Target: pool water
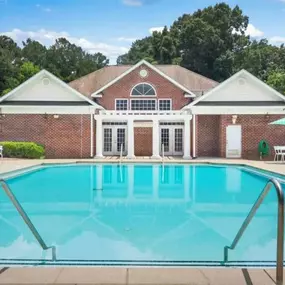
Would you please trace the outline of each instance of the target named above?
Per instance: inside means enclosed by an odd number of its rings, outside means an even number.
[[[8,184],[47,244],[57,246],[57,263],[68,264],[78,263],[93,264],[211,264],[222,265],[224,246],[230,245],[246,216],[268,180],[268,177],[244,167],[236,166],[190,165],[121,165],[96,164],[92,165],[60,165],[48,166],[8,179]],[[236,264],[269,265],[275,263],[276,253],[277,200],[275,191],[271,191],[264,201],[235,250],[229,252],[229,261]],[[51,257],[51,251],[43,251],[5,194],[0,187],[0,263],[26,263],[44,260],[49,264]]]

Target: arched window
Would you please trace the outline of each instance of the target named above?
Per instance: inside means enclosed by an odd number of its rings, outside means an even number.
[[[156,92],[152,85],[151,85],[147,83],[142,83],[138,84],[133,88],[131,92],[131,96],[156,96]]]

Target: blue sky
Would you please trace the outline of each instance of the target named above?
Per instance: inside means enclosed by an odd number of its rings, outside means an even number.
[[[131,41],[150,35],[150,29],[170,25],[176,18],[184,13],[190,13],[198,9],[217,3],[217,1],[207,0],[0,0],[0,33],[10,36],[19,43],[28,37],[38,40],[47,45],[52,44],[57,37],[63,36],[91,52],[99,51],[105,54],[111,59],[111,63],[115,63],[116,57],[129,49]],[[274,45],[285,41],[285,0],[226,0],[228,4],[232,6],[238,4],[250,20],[249,34],[254,37],[267,37]]]

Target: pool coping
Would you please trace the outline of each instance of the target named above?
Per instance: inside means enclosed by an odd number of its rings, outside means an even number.
[[[12,178],[19,175],[28,173],[38,169],[45,166],[69,166],[67,165],[73,166],[77,165],[108,164],[153,164],[169,165],[174,164],[197,165],[214,165],[229,166],[246,167],[251,168],[257,171],[264,171],[270,174],[280,176],[284,176],[284,178],[277,178],[285,181],[285,164],[283,164],[284,168],[283,172],[270,169],[270,164],[266,164],[266,167],[261,166],[257,166],[254,164],[263,162],[264,161],[238,160],[230,160],[223,159],[219,160],[203,159],[190,159],[192,160],[177,159],[167,160],[162,163],[161,160],[153,159],[124,159],[121,161],[117,159],[94,159],[86,160],[88,159],[78,160],[62,160],[58,159],[60,160],[52,161],[44,160],[44,162],[37,161],[35,165],[24,166],[18,169],[5,171],[3,173],[0,169],[0,179],[5,179]],[[261,173],[265,176],[269,176],[263,173]],[[26,160],[22,160],[26,162]],[[30,161],[34,160],[27,160]]]

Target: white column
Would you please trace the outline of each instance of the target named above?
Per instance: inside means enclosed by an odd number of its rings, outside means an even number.
[[[192,121],[193,123],[192,138],[192,142],[193,156],[195,159],[196,155],[196,115],[193,115]]]
[[[96,157],[98,158],[102,158],[103,156],[102,152],[103,146],[102,134],[103,130],[102,125],[102,119],[100,118],[96,118]]]
[[[90,157],[93,157],[94,155],[94,118],[93,114],[91,114],[90,129]]]
[[[152,158],[156,159],[161,157],[160,156],[159,151],[160,151],[159,142],[159,122],[157,119],[153,120],[152,141],[152,149],[153,147],[152,154]]]
[[[189,119],[185,119],[184,124],[184,154],[183,158],[186,159],[191,159],[190,150],[190,121]]]
[[[134,150],[134,124],[133,119],[128,119],[128,123],[127,121],[128,127],[128,151],[127,158],[131,159],[135,157]]]

